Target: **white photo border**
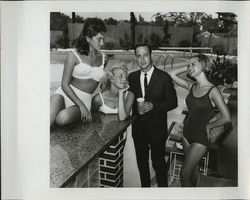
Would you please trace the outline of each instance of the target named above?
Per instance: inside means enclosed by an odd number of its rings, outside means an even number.
[[[11,95],[7,90],[16,88],[17,106],[17,122],[16,133],[10,132],[11,121],[13,116],[7,116],[6,123],[2,125],[2,173],[2,194],[3,199],[62,199],[132,199],[246,199],[248,195],[248,181],[249,173],[248,168],[249,162],[248,158],[249,124],[249,101],[249,77],[250,73],[249,66],[249,10],[250,6],[249,2],[216,1],[108,1],[63,1],[37,2],[33,1],[13,2],[1,2],[2,25],[2,45],[1,50],[2,60],[2,78],[1,90]],[[111,189],[71,188],[50,188],[49,157],[49,105],[50,61],[49,49],[50,45],[50,12],[85,12],[91,12],[180,12],[232,12],[237,15],[238,27],[238,78],[239,82],[238,95],[238,178],[238,187],[214,188],[117,188]],[[1,105],[3,109],[1,115],[8,114],[8,107],[14,112],[8,101],[14,96],[2,96],[3,100]],[[16,69],[16,79],[11,83],[13,73]],[[14,59],[11,66],[8,59]],[[5,79],[10,85],[5,86]],[[13,159],[12,152],[16,154]],[[3,72],[7,74],[3,77]],[[13,184],[16,180],[18,184]]]

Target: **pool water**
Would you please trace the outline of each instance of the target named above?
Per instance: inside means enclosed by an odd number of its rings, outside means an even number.
[[[63,51],[51,51],[50,54],[50,67],[51,65],[50,72],[50,81],[52,84],[61,81],[63,70],[64,64],[67,54],[67,52]],[[109,60],[106,69],[110,68],[110,67],[121,63],[125,64],[128,68],[129,72],[139,69],[139,66],[138,66],[134,56],[133,52],[126,52],[123,54],[114,54],[116,55],[109,56]],[[161,69],[164,70],[171,67],[172,61],[171,57],[167,57],[166,62],[164,56],[160,56],[165,53],[163,52],[153,52],[152,57],[153,63],[156,67]],[[186,55],[181,52],[174,52],[170,54],[172,54],[174,58],[173,59],[173,65],[175,66],[185,64],[190,56],[187,52]],[[165,63],[165,68],[164,66]]]

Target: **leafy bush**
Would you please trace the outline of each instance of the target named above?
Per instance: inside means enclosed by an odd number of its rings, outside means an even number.
[[[114,49],[115,45],[113,42],[106,42],[105,45],[105,49],[110,50]]]
[[[237,63],[229,60],[227,60],[224,58],[222,62],[218,56],[216,60],[213,60],[211,67],[212,69],[209,75],[208,75],[211,82],[216,85],[232,84],[235,81],[237,81]]]
[[[164,42],[164,46],[168,46],[167,45],[169,46],[170,41],[171,37],[170,31],[169,24],[167,20],[166,19],[163,27],[164,37],[162,41],[163,44]]]
[[[78,40],[78,38],[74,39],[73,40],[71,46],[72,47],[76,47]]]
[[[226,53],[224,49],[224,48],[223,44],[220,43],[213,46],[213,52],[217,54],[218,55],[225,55]]]
[[[59,47],[54,43],[50,43],[50,49],[57,49]]]
[[[193,47],[200,47],[201,45],[201,41],[199,41],[193,40],[192,44],[190,45]]]
[[[137,38],[137,43],[139,44],[143,43],[143,34],[140,34]]]
[[[147,45],[148,41],[147,37],[144,37],[143,34],[140,34],[137,38],[137,43],[139,44],[146,43]]]
[[[237,55],[237,49],[233,49],[232,51],[232,55],[238,56]]]
[[[68,23],[71,22],[71,18],[65,14],[60,12],[51,12],[50,15],[50,30],[63,31],[67,31],[68,27]]]
[[[129,50],[132,46],[131,38],[129,37],[127,33],[124,33],[124,39],[120,37],[119,39],[120,45],[122,48],[122,49],[127,50]]]
[[[150,45],[153,50],[156,49],[162,45],[162,43],[161,39],[159,35],[154,33],[150,33],[152,34],[149,37],[149,41],[148,38],[143,36],[143,34],[140,34],[137,38],[137,43],[140,44],[145,43]]]
[[[150,44],[152,49],[159,49],[157,48],[161,46],[161,40],[160,36],[154,33],[153,32],[150,36]]]
[[[58,44],[58,48],[65,48],[63,49],[68,48],[69,48],[69,38],[67,33],[62,33],[64,34],[60,36],[55,43],[56,43],[57,46]]]

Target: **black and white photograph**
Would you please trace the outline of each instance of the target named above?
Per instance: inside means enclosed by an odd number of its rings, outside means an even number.
[[[114,1],[85,1],[4,1],[0,3],[1,25],[1,172],[1,199],[34,200],[143,200],[179,200],[204,199],[211,200],[234,199],[249,200],[250,162],[249,158],[250,100],[249,58],[250,48],[250,1],[167,1],[124,0]]]
[[[212,13],[200,12],[136,12],[118,13],[50,12],[50,173],[50,187],[236,187],[238,179],[237,134],[237,92],[238,86],[237,73],[238,69],[237,52],[237,15],[229,12],[216,12]]]

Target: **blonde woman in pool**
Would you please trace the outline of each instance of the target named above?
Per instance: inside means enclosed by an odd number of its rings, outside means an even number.
[[[102,91],[97,94],[93,99],[93,109],[98,110],[103,113],[106,114],[118,114],[118,117],[120,121],[124,120],[130,115],[134,99],[134,95],[131,91],[127,91],[129,87],[127,79],[128,75],[128,71],[125,65],[118,65],[112,67],[107,71],[105,79],[107,79],[101,84]]]
[[[92,99],[92,94],[95,90],[104,74],[105,56],[99,51],[104,41],[104,33],[107,31],[104,23],[101,19],[95,18],[88,18],[85,22],[82,32],[79,37],[76,47],[76,50],[70,51],[66,58],[61,85],[50,98],[50,125],[54,125],[61,126],[69,124],[81,119],[83,122],[87,123],[92,121],[92,117],[90,112]]]

